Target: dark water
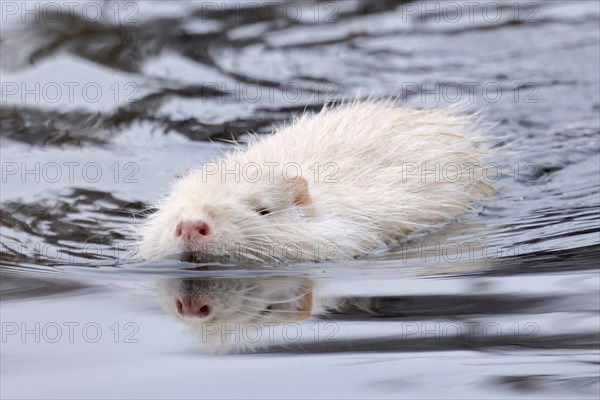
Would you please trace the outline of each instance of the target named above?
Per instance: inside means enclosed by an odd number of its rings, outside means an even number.
[[[600,9],[597,1],[539,2],[328,2],[310,3],[162,2],[158,1],[20,2],[3,1],[2,6],[0,132],[2,164],[1,218],[2,398],[285,398],[597,398],[600,391],[600,193]],[[499,193],[468,214],[434,232],[425,233],[393,248],[353,262],[279,266],[214,265],[207,269],[180,262],[144,262],[136,257],[134,223],[140,221],[177,175],[228,148],[220,139],[243,138],[246,132],[268,133],[272,127],[308,110],[317,110],[326,102],[367,94],[398,97],[398,102],[421,107],[461,102],[497,125],[489,132],[496,144],[489,174]],[[172,295],[179,290],[199,294],[215,289],[225,301],[259,289],[288,288],[313,293],[313,316],[301,322],[280,321],[272,340],[264,334],[254,350],[223,357],[203,354],[203,341],[161,309],[155,286]],[[233,342],[253,341],[248,331],[232,331]]]

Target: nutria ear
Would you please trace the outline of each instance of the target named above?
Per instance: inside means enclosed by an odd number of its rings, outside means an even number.
[[[309,291],[303,295],[299,300],[299,305],[296,310],[297,310],[297,314],[298,318],[297,320],[303,320],[309,318],[311,314],[313,302],[313,296],[312,291]]]
[[[298,321],[306,319],[311,316],[313,305],[313,283],[308,279],[303,278],[297,283],[297,287],[291,290],[291,293],[285,292],[286,301],[281,301],[271,304],[269,308],[278,313],[276,314],[281,320],[292,321]],[[294,298],[289,300],[289,294],[292,294]]]
[[[305,178],[301,177],[297,177],[293,182],[295,194],[294,200],[294,204],[301,206],[307,206],[312,203],[312,199],[309,192],[308,183]]]

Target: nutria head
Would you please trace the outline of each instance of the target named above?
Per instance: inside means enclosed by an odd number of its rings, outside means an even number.
[[[315,217],[315,209],[309,181],[301,176],[285,176],[283,172],[271,174],[263,174],[259,177],[236,174],[220,174],[206,175],[205,170],[199,169],[191,172],[176,182],[169,196],[159,205],[156,213],[150,216],[141,229],[142,240],[139,244],[140,255],[146,259],[176,258],[191,261],[221,261],[225,262],[245,260],[272,261],[288,260],[299,261],[309,261],[322,260],[327,251],[331,253],[334,249],[327,241],[325,232],[332,231],[332,224]],[[230,164],[223,167],[228,171],[235,170]]]

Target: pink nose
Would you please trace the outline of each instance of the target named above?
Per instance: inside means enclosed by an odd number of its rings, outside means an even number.
[[[195,242],[203,240],[204,237],[210,235],[210,227],[205,221],[201,220],[185,220],[179,222],[176,227],[175,236],[181,240],[189,242]]]
[[[210,314],[212,310],[211,306],[201,299],[187,296],[176,299],[176,305],[178,313],[182,316],[195,317],[201,318],[206,317]]]

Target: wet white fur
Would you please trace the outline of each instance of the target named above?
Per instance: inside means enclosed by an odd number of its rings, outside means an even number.
[[[473,201],[490,192],[479,167],[487,151],[482,135],[483,128],[476,117],[455,108],[421,110],[407,107],[399,107],[388,101],[370,101],[345,104],[334,108],[325,108],[317,115],[305,115],[270,135],[258,138],[246,149],[239,147],[217,164],[232,171],[237,163],[240,171],[249,163],[279,163],[272,177],[267,166],[262,169],[262,178],[255,183],[254,167],[246,169],[246,176],[238,180],[231,174],[224,177],[220,172],[203,180],[202,168],[193,170],[174,184],[172,191],[141,229],[140,254],[147,259],[157,259],[171,256],[185,250],[175,239],[174,233],[178,222],[183,219],[202,219],[210,223],[212,247],[192,249],[207,253],[265,260],[282,259],[317,261],[328,259],[347,259],[362,255],[416,229],[429,227],[465,212]],[[296,205],[293,200],[302,188],[291,179],[283,179],[283,165],[298,164],[306,180],[312,203]],[[314,164],[320,165],[319,180],[315,179]],[[272,214],[261,215],[256,211],[267,207]],[[332,182],[324,181],[336,169]],[[235,244],[244,246],[245,252],[237,251]],[[294,174],[295,168],[289,168],[287,178]],[[415,165],[430,172],[414,171]],[[452,174],[458,165],[460,178]],[[446,176],[439,173],[445,168]]]

